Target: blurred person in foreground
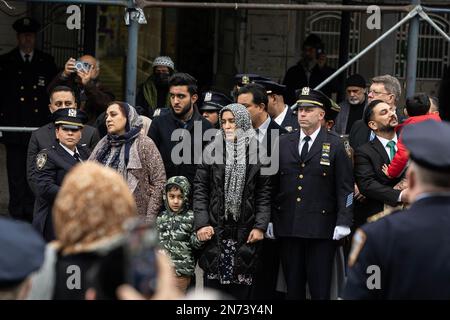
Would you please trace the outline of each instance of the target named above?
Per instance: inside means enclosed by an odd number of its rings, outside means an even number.
[[[77,266],[81,275],[86,275],[88,271],[102,256],[103,252],[114,246],[124,231],[124,222],[128,219],[137,215],[136,205],[132,195],[127,185],[121,176],[115,171],[92,162],[86,162],[74,167],[72,171],[67,175],[55,200],[53,211],[53,219],[55,232],[57,240],[48,244],[44,265],[33,279],[33,286],[28,299],[62,299],[79,300],[85,298],[85,292],[88,286],[87,278],[83,276],[79,280],[73,278],[74,270],[68,267]]]
[[[36,231],[27,223],[11,220],[13,219],[0,218],[0,300],[20,300],[25,299],[31,287],[30,275],[41,267],[44,260],[45,243]]]

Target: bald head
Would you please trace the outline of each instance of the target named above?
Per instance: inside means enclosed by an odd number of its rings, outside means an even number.
[[[94,67],[94,74],[93,79],[96,79],[98,76],[100,72],[100,63],[97,59],[90,55],[84,55],[78,59],[80,60],[80,61],[89,63],[90,64]]]

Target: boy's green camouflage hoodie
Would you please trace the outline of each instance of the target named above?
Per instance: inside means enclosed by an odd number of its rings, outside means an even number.
[[[189,203],[190,185],[187,179],[183,176],[173,176],[166,182],[163,198],[164,198],[165,210],[160,213],[157,218],[156,223],[159,235],[160,246],[168,253],[174,265],[177,276],[193,276],[195,269],[195,262],[193,250],[201,247],[202,242],[198,240],[195,232],[193,228],[194,216],[193,211],[188,209]],[[174,213],[169,206],[167,196],[168,190],[173,186],[177,186],[182,190],[183,196],[183,205],[178,214]]]

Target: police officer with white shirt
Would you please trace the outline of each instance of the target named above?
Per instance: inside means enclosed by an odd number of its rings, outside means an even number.
[[[53,57],[41,51],[36,48],[36,35],[41,26],[37,21],[29,17],[23,17],[14,22],[13,28],[17,33],[17,47],[0,57],[0,87],[2,91],[0,98],[0,126],[39,127],[48,122],[49,111],[47,106],[49,97],[46,88],[57,72],[56,66]],[[9,196],[9,213],[13,218],[25,220],[31,222],[32,216],[34,197],[27,183],[26,170],[27,148],[31,133],[27,132],[3,132],[2,141],[5,145],[7,154],[6,161],[8,176]]]
[[[257,80],[254,82],[261,85],[265,88],[268,99],[268,112],[271,118],[279,125],[289,132],[295,131],[299,131],[299,125],[298,121],[297,116],[285,102],[284,100],[284,96],[286,93],[286,86],[277,83],[273,81],[263,80]]]
[[[281,260],[287,286],[287,299],[305,299],[306,283],[308,283],[312,299],[329,299],[333,264],[338,241],[350,234],[350,227],[352,222],[353,180],[352,165],[339,136],[333,132],[328,131],[322,124],[327,110],[333,108],[330,99],[318,91],[306,87],[302,90],[296,105],[301,130],[280,137],[279,146],[279,172],[274,181],[274,188],[277,192],[273,217],[275,236],[281,241]]]
[[[54,112],[56,137],[58,141],[51,148],[45,149],[38,153],[36,157],[35,172],[33,176],[33,182],[36,187],[36,201],[34,211],[33,224],[42,235],[46,241],[54,240],[55,237],[53,229],[51,212],[52,206],[66,173],[74,166],[78,163],[88,159],[90,152],[88,148],[78,144],[81,137],[81,131],[84,125],[87,121],[87,117],[84,112],[73,108],[63,108]]]

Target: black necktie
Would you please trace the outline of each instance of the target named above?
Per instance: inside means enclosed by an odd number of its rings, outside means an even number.
[[[74,157],[77,162],[81,162],[79,154],[76,152],[74,153]]]
[[[302,162],[304,161],[308,153],[309,142],[311,139],[311,137],[309,136],[305,136],[303,139],[304,143],[301,151],[300,158]]]
[[[25,64],[30,64],[30,55],[29,54],[25,54],[24,56],[25,60]]]

